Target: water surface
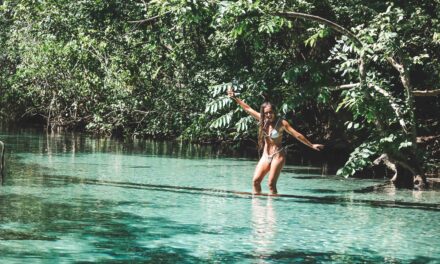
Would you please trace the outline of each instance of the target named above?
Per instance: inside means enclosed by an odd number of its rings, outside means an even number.
[[[363,263],[367,262],[396,263],[440,263],[439,193],[434,191],[416,192],[408,190],[398,190],[383,184],[383,180],[344,179],[333,175],[323,175],[320,167],[287,164],[279,178],[280,197],[251,196],[251,177],[257,161],[253,158],[227,157],[210,149],[183,144],[140,141],[125,143],[108,139],[96,139],[72,134],[52,135],[24,132],[0,132],[0,137],[7,145],[7,173],[4,183],[0,188],[0,263],[21,263],[27,260],[33,263],[85,263],[89,262],[214,263],[291,263],[296,261],[310,263]],[[263,183],[263,190],[267,191],[267,178]]]

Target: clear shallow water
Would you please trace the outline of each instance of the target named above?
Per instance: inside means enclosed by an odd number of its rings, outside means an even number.
[[[347,179],[321,174],[321,168],[286,164],[278,184],[281,197],[251,196],[251,177],[257,161],[252,159],[222,157],[210,149],[185,145],[140,141],[125,144],[111,140],[99,140],[71,135],[55,136],[22,133],[10,134],[3,132],[0,137],[8,146],[8,167],[5,182],[0,188],[0,263],[21,263],[26,260],[34,263],[107,262],[196,263],[200,262],[221,263],[289,263],[293,262],[324,263],[363,263],[368,262],[395,263],[440,263],[439,210],[440,193],[432,191],[418,192],[394,189],[388,186],[376,187],[383,181]]]

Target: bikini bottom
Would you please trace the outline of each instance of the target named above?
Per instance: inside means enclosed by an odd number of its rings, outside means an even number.
[[[266,159],[266,163],[267,161],[270,165],[272,161],[275,156],[281,152],[285,152],[285,148],[283,147],[279,149],[272,154],[270,155],[264,154],[264,155]]]

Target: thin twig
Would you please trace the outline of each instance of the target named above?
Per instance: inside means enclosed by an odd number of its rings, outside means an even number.
[[[129,21],[127,22],[130,23],[143,24],[153,22],[161,17],[166,15],[172,12],[170,11],[168,11],[162,14],[158,15],[145,19],[141,20]]]

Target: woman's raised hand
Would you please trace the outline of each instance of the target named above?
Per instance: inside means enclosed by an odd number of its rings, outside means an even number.
[[[315,150],[319,151],[323,149],[324,147],[324,145],[320,144],[312,144],[312,148]]]
[[[229,86],[227,91],[228,97],[233,98],[235,98],[235,93],[232,88],[233,87]]]

